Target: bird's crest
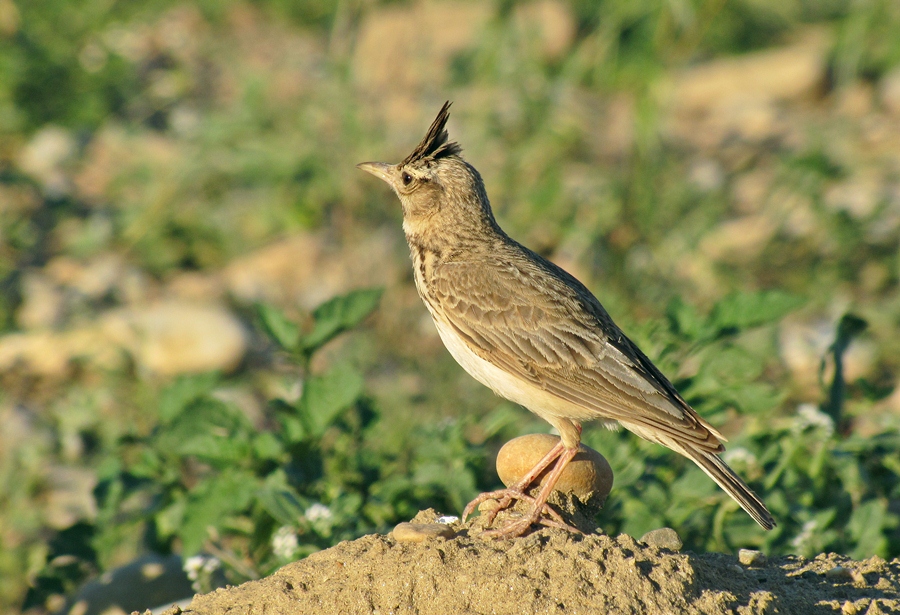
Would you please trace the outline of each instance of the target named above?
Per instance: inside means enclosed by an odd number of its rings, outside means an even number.
[[[463,150],[457,142],[448,142],[448,133],[446,129],[446,124],[449,118],[449,109],[452,103],[448,100],[442,107],[429,129],[425,137],[409,156],[401,162],[401,167],[414,162],[428,160],[433,161],[445,157],[458,154]]]

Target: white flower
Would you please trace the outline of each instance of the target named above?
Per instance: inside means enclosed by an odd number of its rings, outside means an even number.
[[[273,535],[271,541],[272,548],[275,555],[281,559],[287,560],[293,558],[298,550],[299,544],[297,533],[291,526],[283,526],[276,531]]]
[[[810,520],[805,522],[800,532],[792,539],[791,543],[794,548],[798,550],[803,550],[813,537],[815,531],[817,527],[817,522],[814,520]]]
[[[813,428],[822,429],[828,437],[834,433],[835,426],[831,417],[819,409],[815,404],[809,403],[804,403],[797,408],[796,426],[801,430],[808,428]]]
[[[748,466],[752,466],[757,464],[757,457],[750,451],[743,447],[734,447],[736,448],[729,449],[723,454],[723,458],[726,463],[730,465],[738,465],[742,464]]]
[[[191,581],[195,581],[198,579],[200,571],[204,568],[205,557],[201,555],[196,555],[186,559],[183,565],[183,569]]]
[[[192,583],[192,588],[196,591],[209,591],[212,575],[215,571],[221,567],[221,561],[215,557],[202,555],[196,555],[186,559],[183,565],[183,569]]]
[[[333,516],[332,511],[326,506],[317,502],[308,507],[304,514],[306,519],[311,522],[315,522],[321,520],[330,520]]]
[[[451,524],[459,521],[459,517],[450,515],[446,516],[442,516],[437,519],[437,523],[444,524]]]
[[[210,574],[221,567],[221,561],[214,557],[208,557],[203,566],[203,572]]]

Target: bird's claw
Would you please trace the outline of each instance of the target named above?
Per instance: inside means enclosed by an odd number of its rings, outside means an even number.
[[[532,510],[526,515],[519,519],[510,522],[500,528],[484,531],[482,536],[492,538],[516,537],[523,535],[533,524],[539,524],[581,534],[582,532],[564,521],[561,515],[546,503],[536,507],[537,500],[530,495],[518,489],[509,488],[490,492],[482,493],[469,503],[464,510],[461,521],[465,522],[466,518],[474,512],[475,508],[484,502],[491,500],[497,501],[497,506],[491,510],[485,512],[485,525],[490,525],[500,511],[507,509],[516,500],[521,500],[533,504]]]

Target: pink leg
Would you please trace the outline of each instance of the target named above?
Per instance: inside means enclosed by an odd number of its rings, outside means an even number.
[[[555,466],[548,476],[538,495],[534,500],[533,506],[529,514],[522,518],[496,530],[491,530],[484,533],[488,537],[512,537],[521,536],[535,523],[541,521],[541,514],[547,510],[552,510],[546,504],[548,499],[566,466],[577,453],[578,449],[565,449],[559,457]],[[560,521],[564,528],[577,533],[581,532],[560,520],[545,524],[559,527]]]
[[[538,475],[542,472],[554,461],[558,458],[564,449],[561,440],[524,476],[516,483],[508,488],[495,491],[482,493],[469,503],[464,510],[462,516],[462,521],[465,522],[466,518],[473,513],[476,507],[483,502],[492,499],[501,501],[499,505],[491,515],[488,523],[493,520],[496,512],[507,507],[513,499],[521,499],[531,501],[531,497],[525,493],[525,489],[534,482]]]

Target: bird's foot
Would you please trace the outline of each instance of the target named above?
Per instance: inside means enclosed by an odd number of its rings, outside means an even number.
[[[498,529],[485,531],[483,535],[487,537],[513,537],[520,536],[536,523],[568,530],[580,534],[579,530],[566,523],[558,513],[547,505],[547,501],[562,472],[577,452],[577,447],[567,448],[560,442],[521,480],[509,488],[481,494],[466,506],[462,518],[463,522],[482,503],[488,500],[498,500],[497,506],[491,511],[486,513],[485,525],[490,525],[499,511],[509,508],[514,500],[521,500],[530,504],[530,510],[525,516],[510,522]],[[526,493],[526,489],[544,469],[555,461],[555,465],[541,485],[538,494],[534,497]]]
[[[462,516],[463,522],[482,503],[493,500],[497,503],[488,510],[483,512],[485,519],[485,525],[491,525],[498,513],[509,508],[515,501],[520,500],[531,504],[531,510],[521,518],[512,521],[500,528],[485,531],[482,536],[493,538],[510,538],[523,535],[532,525],[537,524],[563,529],[576,533],[582,533],[578,529],[565,522],[561,515],[545,502],[539,504],[537,499],[519,489],[513,488],[508,488],[490,492],[482,493],[466,506]]]
[[[583,534],[580,530],[566,523],[559,517],[558,513],[544,503],[543,511],[538,511],[536,507],[528,514],[519,519],[512,521],[501,527],[496,529],[484,531],[481,536],[485,538],[512,538],[521,536],[527,532],[533,525],[538,524],[565,530],[577,534]],[[557,518],[550,518],[544,517],[548,512]]]

